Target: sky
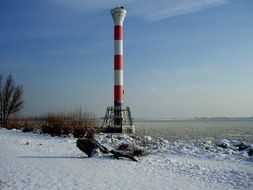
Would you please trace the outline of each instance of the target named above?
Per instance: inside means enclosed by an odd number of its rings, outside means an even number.
[[[247,0],[129,0],[122,1],[118,0],[23,0],[1,0],[0,5],[0,73],[5,77],[11,73],[17,83],[24,86],[24,108],[20,114],[30,116],[38,115],[49,112],[74,111],[80,109],[91,112],[100,117],[104,115],[107,106],[113,105],[113,22],[110,11],[113,7],[124,6],[128,12],[124,22],[124,84],[125,94],[124,105],[130,107],[134,118],[178,118],[201,117],[244,117],[253,116],[253,1]]]

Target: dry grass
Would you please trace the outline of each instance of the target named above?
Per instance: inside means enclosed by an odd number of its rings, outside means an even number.
[[[38,124],[34,119],[26,118],[10,118],[12,119],[8,119],[5,126],[8,129],[19,129],[23,131],[24,132],[29,132],[38,130],[40,128]]]
[[[6,128],[13,129],[13,128],[22,130],[24,132],[31,132],[29,131],[39,132],[52,135],[53,136],[68,136],[72,135],[77,138],[84,136],[87,131],[92,132],[90,133],[95,133],[100,131],[98,119],[92,114],[87,112],[83,113],[80,111],[78,112],[56,113],[50,113],[42,117],[36,118],[15,118],[9,119],[7,123]]]
[[[62,136],[67,135],[67,136],[71,134],[75,137],[83,137],[86,132],[89,131],[94,132],[98,132],[99,130],[99,123],[98,121],[93,114],[88,113],[76,112],[69,112],[67,113],[53,114],[49,114],[45,117],[46,119],[46,125],[42,126],[42,133],[47,133],[52,135],[53,136]]]

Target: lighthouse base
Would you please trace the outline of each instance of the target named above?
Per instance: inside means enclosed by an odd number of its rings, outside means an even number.
[[[102,131],[106,133],[133,133],[135,132],[135,128],[133,124],[133,120],[131,115],[130,108],[128,107],[107,107],[106,113],[104,118],[103,119],[102,127]]]

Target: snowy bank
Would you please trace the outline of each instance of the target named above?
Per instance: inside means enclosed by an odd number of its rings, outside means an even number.
[[[183,141],[177,141],[172,143],[160,138],[145,137],[145,142],[141,142],[143,138],[130,137],[126,135],[114,136],[112,140],[110,135],[101,134],[96,136],[98,141],[109,148],[113,148],[121,143],[135,144],[146,143],[149,153],[147,156],[137,158],[138,162],[133,162],[126,160],[116,160],[106,156],[98,156],[93,158],[89,158],[76,147],[76,139],[55,137],[30,133],[23,133],[19,131],[13,130],[0,129],[0,189],[70,189],[251,189],[253,185],[253,158],[248,155],[247,151],[239,151],[232,148],[233,142],[228,141],[230,148],[223,148],[219,147],[213,142],[204,142],[199,144],[187,143]]]

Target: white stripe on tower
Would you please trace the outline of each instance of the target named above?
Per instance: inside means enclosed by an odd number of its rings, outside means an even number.
[[[111,12],[114,22],[114,106],[117,107],[121,107],[123,103],[124,97],[123,78],[123,23],[125,16],[127,12],[123,7],[119,7],[112,9]]]
[[[123,86],[123,70],[115,70],[114,73],[114,85],[118,85]]]
[[[123,57],[123,40],[114,40],[114,55],[122,55]]]

